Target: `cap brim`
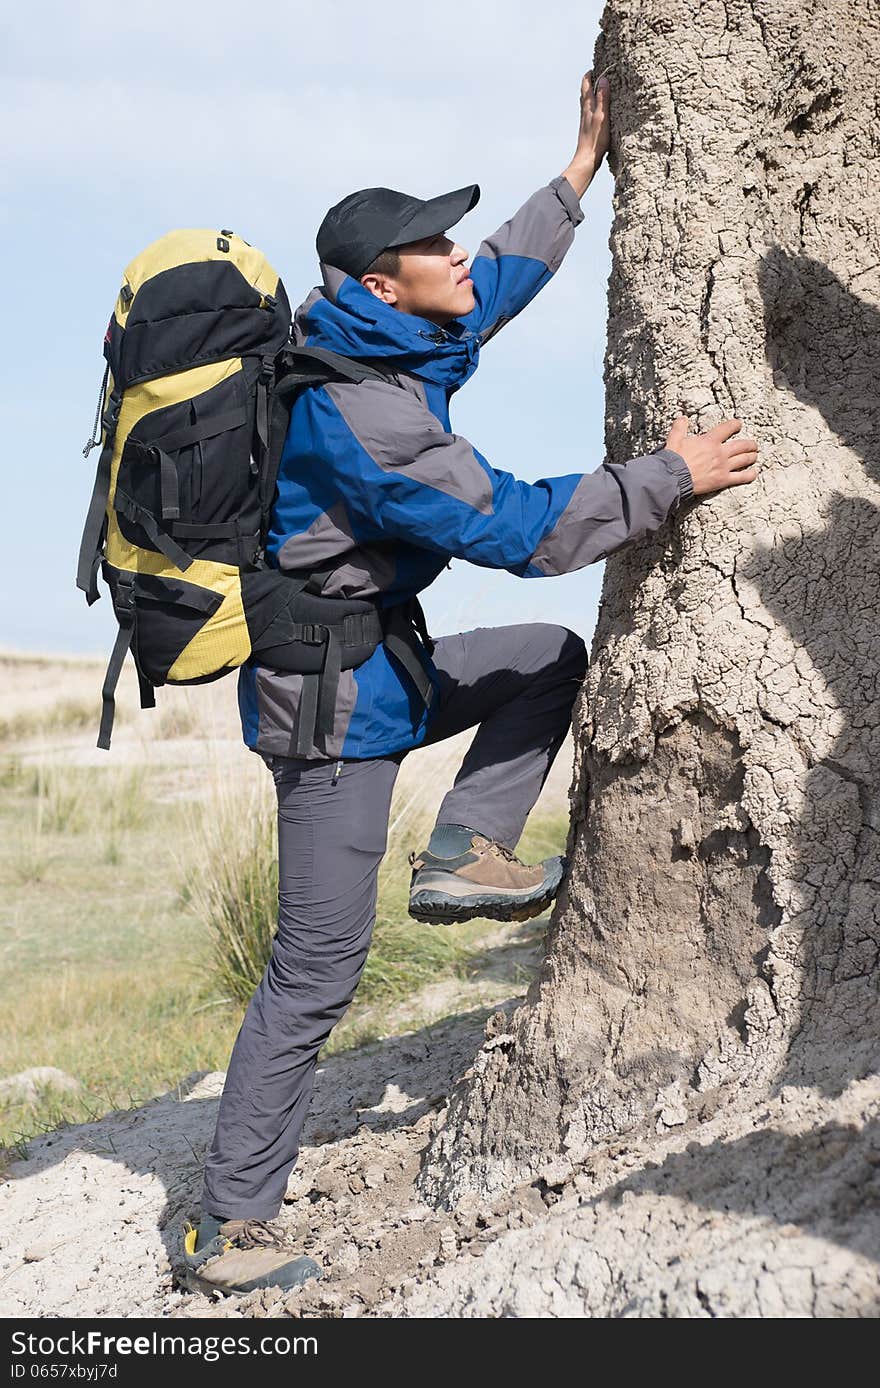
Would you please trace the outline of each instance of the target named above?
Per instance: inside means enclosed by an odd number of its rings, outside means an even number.
[[[427,201],[422,205],[408,222],[401,226],[394,239],[387,243],[389,248],[408,244],[444,231],[453,226],[476,205],[480,197],[479,185],[470,185]]]

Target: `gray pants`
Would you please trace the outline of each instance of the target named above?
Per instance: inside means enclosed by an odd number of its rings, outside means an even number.
[[[375,915],[378,869],[385,851],[392,790],[404,753],[389,757],[345,762],[337,776],[337,762],[270,758],[278,796],[279,864],[279,922],[271,959],[246,1012],[229,1064],[213,1142],[205,1166],[202,1210],[224,1218],[272,1219],[277,1216],[298,1151],[319,1050],[351,1002],[366,960]],[[514,848],[569,726],[573,702],[586,671],[584,641],[562,627],[534,624],[471,631],[437,640],[434,661],[441,678],[440,700],[428,741],[435,742],[480,725],[438,816],[438,823],[463,824]]]

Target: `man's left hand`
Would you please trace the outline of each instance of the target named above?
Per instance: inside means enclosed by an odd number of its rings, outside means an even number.
[[[594,83],[592,72],[587,72],[582,79],[580,97],[580,119],[576,151],[564,174],[578,196],[582,197],[608,150],[610,139],[610,86],[607,78],[602,76]]]

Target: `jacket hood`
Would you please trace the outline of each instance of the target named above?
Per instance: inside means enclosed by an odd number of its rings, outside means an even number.
[[[448,389],[457,389],[472,375],[478,363],[480,338],[456,319],[442,328],[430,321],[398,310],[384,303],[355,280],[334,267],[322,265],[323,287],[315,288],[297,311],[294,319],[296,344],[300,346],[321,347],[349,357],[388,362],[394,371],[406,372]]]

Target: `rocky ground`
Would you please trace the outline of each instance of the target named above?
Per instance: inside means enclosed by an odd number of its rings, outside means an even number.
[[[481,1008],[326,1061],[320,1068],[300,1164],[290,1183],[282,1218],[298,1245],[325,1266],[324,1279],[287,1295],[263,1292],[232,1300],[192,1295],[181,1286],[181,1222],[197,1212],[201,1162],[212,1132],[222,1074],[197,1075],[143,1107],[33,1140],[0,1189],[0,1313],[6,1316],[291,1317],[875,1317],[880,1315],[880,1080],[860,1079],[834,1100],[810,1090],[785,1088],[758,1112],[720,1114],[697,1130],[664,1126],[652,1140],[608,1146],[574,1169],[552,1162],[536,1181],[508,1192],[493,1204],[467,1200],[452,1211],[432,1209],[417,1196],[420,1157],[435,1125],[442,1123],[450,1088],[483,1048],[506,1043],[506,1010]]]
[[[880,1311],[880,1077],[857,1077],[842,1092],[787,1086],[757,1107],[729,1107],[700,1122],[670,1102],[656,1112],[656,1132],[601,1147],[576,1166],[554,1160],[531,1182],[503,1192],[493,1201],[466,1197],[452,1210],[437,1209],[420,1197],[418,1178],[424,1150],[446,1116],[449,1093],[470,1067],[487,1065],[495,1048],[512,1045],[508,1018],[541,958],[541,925],[505,926],[484,942],[488,956],[478,978],[439,980],[395,1009],[390,1038],[324,1060],[282,1218],[296,1243],[324,1266],[323,1280],[289,1294],[257,1293],[235,1300],[192,1295],[181,1285],[183,1219],[197,1217],[203,1156],[212,1135],[223,1074],[198,1073],[144,1106],[52,1132],[31,1142],[0,1180],[0,1316],[292,1317],[878,1317]],[[183,693],[154,740],[144,744],[123,719],[116,752],[130,762],[158,764],[164,756],[202,776],[206,754]],[[88,764],[94,754],[92,724],[56,732],[49,743],[54,763]],[[35,674],[18,662],[10,666],[10,690],[7,732],[29,707]],[[67,701],[91,697],[94,670],[72,666],[64,685]],[[403,811],[441,780],[414,765],[412,784],[403,784]],[[561,759],[554,771],[562,798],[569,773]],[[32,1084],[67,1079],[29,1072]]]

